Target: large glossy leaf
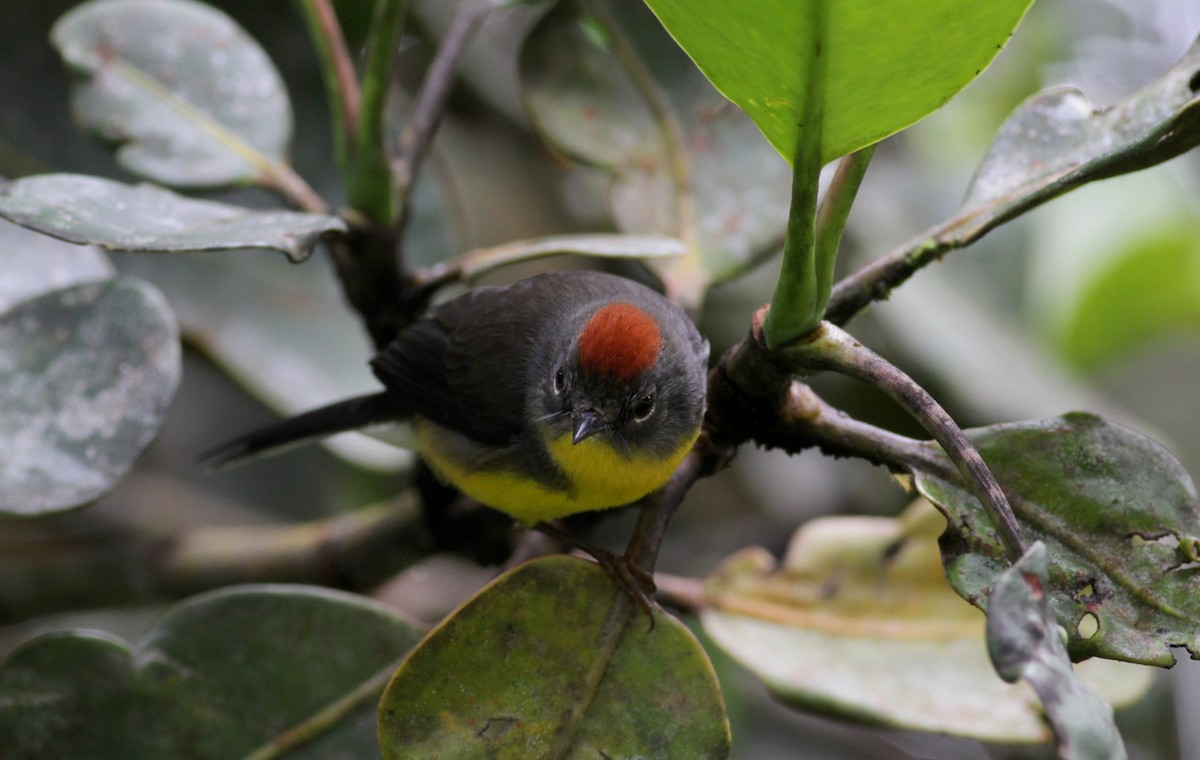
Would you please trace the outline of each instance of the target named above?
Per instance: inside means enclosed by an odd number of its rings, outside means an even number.
[[[1113,720],[1112,708],[1073,671],[1047,593],[1047,555],[1044,543],[1035,542],[1020,560],[1000,576],[990,597],[987,628],[989,651],[998,673],[1007,681],[1027,680],[1036,691],[1055,734],[1059,757],[1063,760],[1123,760],[1127,757],[1123,742]]]
[[[657,609],[652,624],[603,569],[575,558],[557,557],[533,561],[499,578],[435,629],[397,671],[380,704],[380,743],[385,758],[434,757],[479,758],[504,757],[596,758],[603,757],[724,758],[729,752],[729,728],[716,678],[699,644],[678,620]]]
[[[162,295],[147,283],[131,277],[73,286],[18,304],[0,318],[0,513],[38,514],[80,506],[102,495],[122,477],[157,433],[176,389],[180,371],[180,349],[175,321]]]
[[[50,37],[77,78],[72,103],[78,121],[103,139],[117,145],[117,158],[126,169],[166,184],[207,187],[254,181],[271,171],[271,164],[282,161],[291,135],[292,114],[282,80],[263,50],[236,23],[211,6],[189,0],[94,0],[81,5],[59,19]]]
[[[715,91],[638,4],[616,4],[615,27],[579,10],[576,3],[564,2],[542,19],[526,40],[519,59],[522,93],[534,125],[551,145],[574,160],[614,172],[608,206],[617,228],[624,232],[667,235],[683,239],[692,250],[681,260],[650,263],[664,276],[668,289],[696,302],[707,282],[731,279],[780,247],[787,213],[790,170],[758,135],[753,123]]]
[[[243,586],[200,595],[178,606],[136,644],[93,631],[66,632],[38,637],[15,650],[0,668],[0,734],[6,759],[58,758],[186,759],[221,760],[244,757],[276,740],[296,749],[286,757],[368,757],[377,754],[374,732],[375,698],[396,661],[418,640],[421,633],[391,610],[353,595],[303,586]]]
[[[1067,647],[1074,660],[1095,656],[1163,666],[1173,665],[1172,646],[1185,646],[1194,657],[1200,656],[1200,576],[1195,572],[1200,538],[1200,504],[1192,480],[1173,456],[1151,439],[1088,414],[1074,413],[1057,418],[977,429],[967,432],[1004,488],[1028,538],[1046,543],[1049,559],[1049,594],[1055,614],[1068,635]],[[950,523],[941,541],[947,576],[959,595],[984,608],[990,588],[1006,568],[1002,546],[978,502],[965,489],[927,473],[917,473],[917,488],[946,513]]]
[[[4,220],[0,220],[0,285],[0,313],[22,301],[49,291],[84,282],[111,279],[116,273],[106,254],[96,248],[74,245],[28,230]]]
[[[808,522],[793,538],[785,559],[779,566],[764,550],[749,549],[730,557],[706,583],[701,619],[705,629],[721,647],[760,677],[777,697],[795,706],[880,725],[971,736],[991,741],[1036,742],[1050,739],[1037,697],[1028,687],[1006,684],[994,672],[985,643],[983,614],[961,600],[944,580],[936,539],[945,522],[931,505],[921,500],[897,519],[868,517],[824,518]],[[1151,670],[1129,664],[1098,661],[1084,664],[1085,677],[1118,703],[1128,703],[1142,695],[1151,683]]]
[[[815,128],[803,115],[805,101],[813,87],[819,91],[821,162],[828,161],[873,143],[908,126],[940,107],[987,66],[1012,33],[1033,0],[998,0],[970,3],[947,3],[942,0],[894,0],[884,3],[867,0],[818,0],[811,2],[692,0],[646,0],[667,29],[721,92],[749,114],[773,146],[789,161],[795,156],[801,129]]]
[[[236,248],[263,248],[281,251],[295,261],[306,259],[322,235],[347,230],[345,223],[336,216],[296,212],[254,210],[234,205],[187,198],[151,184],[129,185],[88,175],[48,174],[32,176],[0,184],[0,215],[16,223],[71,242],[97,245],[110,250],[159,252],[224,250]]]

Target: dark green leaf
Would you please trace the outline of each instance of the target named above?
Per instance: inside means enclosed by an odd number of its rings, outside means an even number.
[[[227,16],[206,4],[184,0],[92,0],[64,15],[52,30],[52,40],[77,78],[72,104],[77,120],[104,140],[118,145],[117,158],[127,169],[165,184],[208,187],[255,181],[283,160],[292,129],[291,109],[282,80],[262,48]]]
[[[244,586],[197,596],[176,608],[135,645],[95,632],[69,632],[38,637],[15,650],[0,669],[0,735],[7,758],[121,758],[125,760],[184,758],[223,760],[243,757],[333,705],[335,721],[293,756],[363,758],[377,754],[373,721],[375,697],[394,664],[420,637],[418,630],[391,610],[352,594],[299,586]]]
[[[651,263],[672,289],[695,299],[709,281],[729,280],[780,248],[786,218],[790,172],[747,117],[717,93],[666,36],[643,7],[620,3],[619,28],[631,38],[635,50],[625,51],[594,17],[579,14],[575,3],[561,3],[535,26],[520,53],[520,75],[524,100],[536,127],[551,145],[577,161],[614,172],[608,208],[619,230],[630,233],[666,235],[688,241],[694,249],[681,259]],[[657,113],[651,99],[657,97],[670,114]],[[640,68],[648,67],[651,80],[639,80]]]
[[[151,285],[135,278],[121,278],[58,290],[22,303],[0,317],[0,489],[0,512],[31,515],[76,507],[99,497],[124,475],[159,430],[180,377],[180,347],[174,319],[163,297]]]
[[[88,175],[48,174],[27,177],[0,185],[0,215],[23,226],[75,243],[94,244],[110,250],[161,252],[223,250],[237,248],[263,248],[281,251],[297,262],[306,258],[323,234],[346,231],[345,222],[331,215],[283,211],[262,211],[216,202],[190,199],[150,184],[129,185]]]
[[[1049,557],[1049,598],[1059,621],[1068,633],[1067,647],[1074,660],[1095,656],[1161,666],[1173,665],[1172,646],[1185,646],[1195,657],[1200,655],[1200,576],[1184,550],[1200,533],[1200,505],[1192,480],[1173,456],[1151,439],[1088,414],[1074,413],[1058,418],[977,429],[967,432],[1000,482],[1029,539],[1045,542]],[[945,512],[950,523],[941,541],[947,576],[958,594],[984,608],[989,591],[1006,566],[1000,541],[977,501],[965,489],[927,473],[917,473],[917,488]]]
[[[985,68],[1011,35],[1033,0],[995,0],[972,3],[947,3],[942,0],[824,0],[782,3],[776,0],[646,0],[668,30],[720,90],[750,115],[770,142],[790,162],[795,155],[801,129],[814,128],[802,115],[808,88],[820,88],[821,163],[865,147],[912,124],[941,106]]]
[[[656,610],[653,626],[606,572],[594,564],[564,556],[529,562],[492,583],[429,635],[394,675],[380,705],[380,743],[385,758],[436,757],[474,758],[509,757],[594,758],[598,757],[723,758],[729,753],[729,730],[718,685],[703,650],[679,620]]]
[[[1027,680],[1036,691],[1055,734],[1059,757],[1065,760],[1123,760],[1127,757],[1123,743],[1114,723],[1112,708],[1074,673],[1047,592],[1047,554],[1045,544],[1035,542],[1017,564],[1000,576],[990,597],[987,627],[989,651],[998,673],[1007,681]]]
[[[0,314],[21,301],[47,292],[83,282],[111,279],[116,273],[106,254],[96,249],[67,243],[29,230],[0,219],[0,270],[4,273],[0,280]]]
[[[1037,701],[1028,689],[1005,684],[994,672],[985,645],[983,614],[964,602],[951,590],[943,575],[936,539],[946,522],[926,500],[920,500],[898,517],[825,517],[808,522],[792,538],[784,561],[778,564],[764,550],[746,549],[727,559],[705,583],[701,619],[706,630],[719,645],[758,676],[777,697],[799,708],[878,725],[961,735],[999,742],[1041,742],[1051,739]],[[1110,698],[1126,705],[1142,696],[1152,683],[1150,668],[1095,659],[1081,666],[1081,674]]]
[[[959,215],[964,221],[955,231],[969,237],[1035,205],[1086,182],[1149,167],[1187,151],[1200,143],[1200,96],[1195,85],[1200,74],[1200,39],[1155,83],[1110,108],[1096,111],[1083,94],[1074,88],[1053,88],[1031,97],[1006,120],[977,171]]]

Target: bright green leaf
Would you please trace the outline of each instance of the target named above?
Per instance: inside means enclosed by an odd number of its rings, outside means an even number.
[[[1049,595],[1058,620],[1068,634],[1067,647],[1074,661],[1093,656],[1168,667],[1175,662],[1170,647],[1185,646],[1195,657],[1200,656],[1200,577],[1179,550],[1200,536],[1200,503],[1192,480],[1171,454],[1149,438],[1089,414],[1073,413],[1058,418],[1001,425],[966,431],[1003,487],[1028,539],[1045,542],[1049,557]],[[989,590],[1006,567],[1002,545],[977,501],[964,488],[927,473],[917,472],[916,487],[948,515],[949,525],[941,543],[947,576],[956,591],[977,606],[986,607]]]
[[[52,40],[77,77],[72,103],[78,122],[117,147],[117,158],[125,168],[166,185],[209,187],[255,181],[271,171],[271,164],[283,161],[292,128],[292,113],[281,77],[259,45],[223,13],[206,4],[184,0],[92,0],[63,15],[52,31]]]
[[[878,725],[955,734],[1002,742],[1038,742],[1050,739],[1036,696],[1026,687],[1006,684],[994,673],[984,641],[985,616],[955,595],[943,576],[936,538],[945,522],[932,506],[921,500],[897,519],[870,517],[823,518],[809,522],[794,536],[781,566],[762,550],[746,550],[728,559],[706,584],[701,619],[706,630],[719,645],[761,678],[776,696],[795,706]],[[1152,681],[1149,668],[1097,660],[1082,667],[1087,679],[1120,704],[1140,698]]]
[[[821,88],[821,163],[874,143],[918,121],[945,103],[988,65],[1012,33],[1033,0],[993,0],[989,2],[948,3],[943,0],[894,0],[884,3],[862,0],[822,0],[818,2],[779,2],[775,0],[744,0],[735,4],[718,0],[646,0],[662,23],[720,91],[749,114],[772,145],[789,161],[795,156],[800,130],[810,125],[800,116],[810,82]],[[818,55],[806,65],[814,43]],[[816,80],[811,79],[813,64],[819,68]]]
[[[356,595],[302,586],[244,586],[199,595],[177,607],[135,645],[98,632],[66,632],[38,637],[17,648],[0,667],[0,731],[6,759],[85,758],[228,760],[245,756],[328,709],[332,721],[286,757],[369,757],[377,752],[374,727],[375,698],[395,663],[419,638],[420,632],[393,611]]]
[[[75,243],[97,245],[110,250],[159,252],[224,250],[238,248],[263,248],[281,251],[297,262],[308,257],[322,235],[346,231],[346,224],[335,216],[287,211],[261,211],[217,202],[189,199],[150,184],[129,185],[93,176],[68,174],[33,175],[0,185],[0,215],[18,224]]]
[[[73,508],[98,498],[126,473],[160,428],[180,377],[180,347],[174,319],[163,297],[149,284],[131,277],[60,289],[22,303],[0,316],[0,471],[0,513],[31,515]]]
[[[526,758],[531,757],[582,758],[610,757],[723,758],[729,753],[729,728],[715,675],[700,645],[677,619],[656,609],[653,626],[606,572],[593,563],[563,556],[529,562],[496,580],[434,630],[397,671],[380,704],[379,735],[384,757]]]
[[[1036,541],[1018,562],[1000,576],[990,597],[987,628],[989,650],[998,673],[1007,681],[1027,680],[1036,691],[1054,732],[1060,759],[1065,760],[1123,760],[1127,757],[1123,742],[1113,720],[1112,708],[1073,671],[1046,589],[1047,577],[1047,552],[1044,544]]]

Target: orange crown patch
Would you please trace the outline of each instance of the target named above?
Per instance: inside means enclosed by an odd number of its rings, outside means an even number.
[[[581,369],[619,380],[628,380],[653,367],[657,360],[662,344],[662,337],[654,317],[632,304],[619,302],[604,306],[595,312],[584,327],[579,338],[579,364]]]

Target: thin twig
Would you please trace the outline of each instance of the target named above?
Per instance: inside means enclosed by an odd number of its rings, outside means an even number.
[[[1022,532],[1003,491],[977,450],[945,410],[918,384],[903,372],[838,328],[826,323],[808,340],[788,346],[785,351],[787,363],[800,373],[829,370],[858,379],[883,391],[909,413],[938,441],[964,477],[987,512],[999,534],[1010,560],[1016,562],[1025,552],[1025,543]]]
[[[321,62],[326,91],[330,102],[331,119],[335,136],[335,146],[343,169],[351,148],[348,142],[356,131],[361,101],[361,95],[354,65],[337,17],[330,0],[301,0],[301,9]]]
[[[490,0],[461,0],[422,83],[411,112],[399,136],[391,164],[392,180],[396,187],[399,204],[397,229],[402,230],[408,220],[412,188],[429,149],[444,111],[459,63],[468,43],[484,19],[497,5]]]

